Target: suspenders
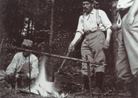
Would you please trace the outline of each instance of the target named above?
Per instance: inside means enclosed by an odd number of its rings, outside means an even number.
[[[100,20],[99,15],[99,10],[96,10],[96,18],[97,28],[99,29]]]
[[[99,10],[97,8],[96,13],[96,20],[97,26],[97,30],[99,30],[99,26],[101,19],[100,21]]]
[[[96,17],[95,15],[96,18],[97,30],[99,30],[99,27],[101,20],[99,13],[99,11],[100,10],[96,9]],[[85,32],[85,19],[84,21],[85,14],[83,14],[83,28],[84,30],[83,31]]]

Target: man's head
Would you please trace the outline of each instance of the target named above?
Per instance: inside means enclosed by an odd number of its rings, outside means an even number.
[[[88,14],[92,11],[94,4],[93,5],[94,1],[95,0],[82,0],[82,4],[83,10],[84,13]]]
[[[29,49],[31,49],[33,44],[34,43],[30,40],[26,39],[25,38],[22,44],[22,48]],[[23,55],[25,57],[26,57],[30,55],[30,53],[29,52],[25,52],[24,50]]]

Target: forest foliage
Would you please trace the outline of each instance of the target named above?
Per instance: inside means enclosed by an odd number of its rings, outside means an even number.
[[[39,51],[43,51],[47,52],[47,47],[48,49],[50,31],[51,15],[51,10],[52,4],[51,0],[6,0],[3,9],[3,13],[2,13],[5,17],[4,16],[3,24],[5,28],[5,30],[8,36],[6,42],[16,46],[20,46],[23,40],[23,39],[27,38],[33,40],[34,44],[34,49]],[[81,0],[55,0],[54,7],[54,20],[53,31],[54,31],[52,43],[52,52],[53,54],[66,55],[68,47],[68,46],[73,38],[77,27],[78,21],[79,16],[83,13],[82,12]],[[111,40],[111,45],[109,49],[105,51],[107,59],[107,65],[106,74],[107,80],[105,81],[105,85],[110,85],[107,87],[113,86],[114,78],[115,80],[114,70],[113,45]],[[112,0],[96,0],[99,2],[100,8],[106,12],[110,20],[112,21],[111,8],[112,4]],[[7,54],[5,55],[1,59],[3,62],[3,66],[8,66],[13,56],[16,52],[19,52],[17,50],[5,49],[5,50]],[[35,29],[36,30],[28,29],[27,30],[27,34],[26,36],[22,35],[22,30],[24,27],[24,18],[28,16],[31,21],[32,19]],[[72,74],[74,70],[74,66],[78,68],[79,70],[81,63],[68,61],[65,65],[67,65],[64,70],[67,72],[71,69]],[[75,51],[69,55],[77,58],[81,58],[80,51],[81,41],[76,47]],[[56,69],[61,65],[62,59],[55,58],[52,62],[53,65],[57,67],[54,69]],[[40,57],[40,54],[36,56]],[[5,62],[6,60],[9,62]]]

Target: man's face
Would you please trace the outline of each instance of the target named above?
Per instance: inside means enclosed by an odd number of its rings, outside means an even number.
[[[27,57],[31,54],[28,52],[23,52],[23,56],[26,57]]]
[[[27,52],[23,51],[23,55],[24,57],[28,57],[30,54],[30,52]],[[25,49],[30,49],[32,48],[24,45],[22,47]]]
[[[93,8],[93,4],[87,1],[84,1],[82,2],[83,12],[89,14],[92,10]]]

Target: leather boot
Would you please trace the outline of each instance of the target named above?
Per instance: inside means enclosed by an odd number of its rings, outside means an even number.
[[[93,93],[95,95],[101,95],[102,93],[102,86],[104,75],[104,73],[102,72],[97,72],[96,75],[96,86]]]
[[[89,90],[89,80],[88,76],[84,75],[84,89]],[[91,76],[91,80],[93,81],[94,80],[94,76]]]
[[[89,81],[88,76],[84,75],[84,89],[89,90]]]

